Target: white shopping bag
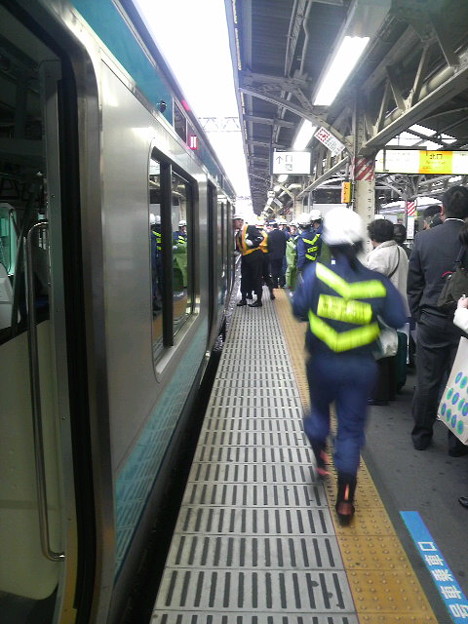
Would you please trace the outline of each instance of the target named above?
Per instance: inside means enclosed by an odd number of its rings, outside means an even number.
[[[461,337],[456,356],[443,394],[440,403],[438,411],[438,417],[453,433],[463,444],[468,444],[468,339]]]

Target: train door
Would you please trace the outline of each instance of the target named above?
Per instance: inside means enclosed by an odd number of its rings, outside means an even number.
[[[77,621],[76,608],[79,601],[76,589],[80,576],[77,553],[77,530],[69,401],[69,322],[66,315],[70,294],[65,287],[64,268],[69,250],[64,242],[67,228],[64,224],[74,206],[63,206],[64,178],[60,172],[64,159],[60,149],[63,116],[60,112],[63,85],[62,66],[59,56],[15,16],[1,6],[0,17],[0,243],[0,617],[3,624],[53,622],[63,624]]]

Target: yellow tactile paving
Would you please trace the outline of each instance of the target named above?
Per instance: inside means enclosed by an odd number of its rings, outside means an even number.
[[[356,498],[356,516],[349,527],[341,527],[333,516],[337,538],[360,624],[438,624],[417,577],[397,536],[365,464],[361,461]],[[304,339],[306,324],[298,322],[292,315],[288,291],[277,291],[275,306],[285,338],[304,410],[309,409],[309,398],[305,366]],[[333,473],[327,480],[325,489],[330,507],[334,507],[336,478]]]

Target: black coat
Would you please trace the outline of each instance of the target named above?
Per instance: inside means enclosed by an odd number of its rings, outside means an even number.
[[[437,316],[445,317],[448,316],[437,308],[437,301],[444,285],[444,273],[453,271],[455,267],[455,262],[461,247],[458,236],[464,225],[462,220],[448,219],[440,226],[419,232],[416,237],[409,261],[407,288],[408,300],[411,313],[416,320],[420,318],[422,311]]]
[[[278,260],[284,257],[286,249],[286,244],[287,236],[285,232],[277,228],[273,228],[268,234],[268,248],[269,256],[270,260]]]

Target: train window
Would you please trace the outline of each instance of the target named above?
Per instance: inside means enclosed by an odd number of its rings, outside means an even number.
[[[186,118],[180,108],[175,103],[174,108],[174,127],[177,133],[183,140],[185,142],[187,138]]]
[[[152,334],[153,346],[157,349],[162,347],[163,326],[162,311],[163,275],[162,244],[161,221],[160,192],[160,165],[158,161],[150,159],[149,182],[150,210],[149,222],[150,230],[151,283],[151,294],[153,321]]]
[[[193,307],[192,286],[189,279],[190,275],[189,264],[191,242],[188,216],[192,213],[190,184],[177,174],[172,174],[172,201],[171,218],[173,226],[173,275],[174,327],[176,331],[191,312]]]
[[[36,110],[36,93],[33,88],[24,88],[21,71],[22,53],[11,47],[5,60],[11,70],[0,77],[8,86],[10,95],[23,110],[22,116],[16,122],[13,113],[7,105],[6,87],[1,91],[0,108],[10,112],[2,113],[4,132],[4,147],[2,155],[2,168],[0,174],[0,344],[8,341],[26,330],[28,319],[28,306],[33,304],[35,323],[49,319],[49,266],[47,213],[45,163],[42,148],[43,120]],[[31,68],[30,84],[40,84],[40,69],[29,60]],[[34,148],[34,156],[18,151],[28,141]]]
[[[193,196],[190,183],[178,174],[172,171],[172,167],[166,162],[153,157],[150,161],[149,178],[149,194],[150,204],[149,217],[151,261],[151,284],[153,356],[156,360],[164,347],[173,345],[175,336],[193,310],[194,301],[191,254],[193,249],[191,223],[193,208]]]

